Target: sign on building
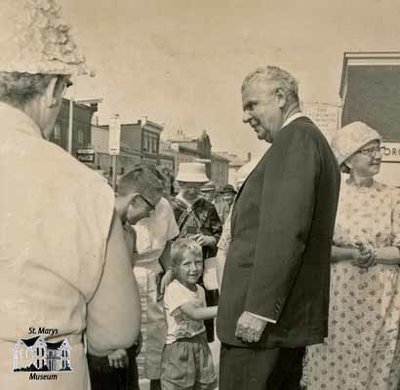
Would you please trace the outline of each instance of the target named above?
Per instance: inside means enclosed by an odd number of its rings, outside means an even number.
[[[400,163],[400,143],[396,142],[383,142],[381,145],[382,162],[393,162]]]
[[[119,155],[120,151],[121,126],[120,122],[119,115],[116,114],[111,118],[109,128],[109,154],[112,155]]]
[[[314,102],[316,103],[303,103],[302,112],[307,116],[315,123],[328,139],[330,139],[333,133],[337,129],[338,123],[338,105],[333,104]]]

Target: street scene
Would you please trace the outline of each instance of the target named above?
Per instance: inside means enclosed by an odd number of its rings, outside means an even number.
[[[0,150],[0,222],[0,389],[151,390],[400,390],[400,44],[400,4],[393,0],[318,1],[277,3],[260,0],[172,0],[162,1],[136,0],[4,0],[0,14],[0,115],[3,138]]]

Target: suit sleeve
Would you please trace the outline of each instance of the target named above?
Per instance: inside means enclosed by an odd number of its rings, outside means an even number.
[[[289,295],[302,261],[302,256],[309,236],[314,209],[316,181],[320,171],[320,159],[315,141],[307,134],[299,129],[291,129],[281,135],[271,149],[270,161],[264,173],[262,191],[262,202],[260,206],[260,217],[258,234],[256,240],[254,262],[245,304],[245,310],[272,320],[278,321],[286,300]]]

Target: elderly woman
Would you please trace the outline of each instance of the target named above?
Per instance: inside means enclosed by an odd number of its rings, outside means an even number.
[[[92,354],[104,356],[116,349],[130,347],[136,339],[139,329],[140,310],[137,289],[130,269],[129,256],[124,244],[121,223],[114,213],[114,194],[101,177],[84,166],[62,149],[44,139],[51,133],[61,106],[62,98],[70,76],[88,72],[83,59],[78,54],[65,23],[60,18],[58,8],[52,0],[15,0],[3,3],[0,15],[1,47],[0,70],[0,117],[1,135],[0,160],[1,191],[0,212],[0,389],[22,390],[32,386],[36,389],[84,390],[90,386],[82,335],[86,332],[88,349]],[[45,349],[62,348],[64,367],[59,366],[60,358],[54,359]],[[24,372],[43,370],[57,371],[50,374]]]
[[[222,225],[214,205],[202,197],[200,193],[200,188],[209,180],[205,172],[205,168],[204,164],[198,163],[180,163],[176,180],[179,182],[180,192],[171,202],[180,233],[180,237],[191,237],[202,246],[204,260],[215,256],[217,251],[217,244],[222,231]],[[206,299],[208,305],[215,305],[217,301],[218,289],[214,290],[206,290]],[[214,337],[214,333],[213,320],[205,320],[208,341],[213,341]]]
[[[399,266],[400,262],[400,199],[398,191],[374,180],[374,176],[379,172],[381,163],[380,136],[377,132],[361,122],[354,122],[339,130],[332,140],[332,146],[343,171],[349,175],[342,185],[333,241],[331,275],[329,334],[324,344],[309,347],[307,351],[303,380],[307,390],[338,389],[388,390],[397,388],[399,381],[400,358],[399,350],[400,292]]]

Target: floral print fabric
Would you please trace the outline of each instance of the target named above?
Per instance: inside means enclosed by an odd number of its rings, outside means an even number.
[[[331,279],[329,325],[329,333],[324,343],[308,347],[304,364],[303,382],[308,390],[332,389],[351,390],[382,390],[397,389],[399,381],[400,363],[399,329],[400,313],[400,287],[399,266],[378,264],[366,270],[352,265],[351,261],[342,261],[331,265]],[[340,196],[334,236],[334,245],[341,247],[356,247],[357,242],[371,243],[376,248],[388,246],[400,246],[400,198],[397,190],[375,182],[372,188],[359,188],[343,183]]]

